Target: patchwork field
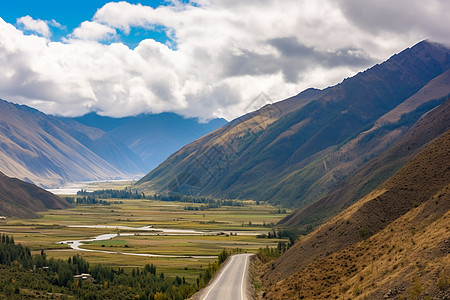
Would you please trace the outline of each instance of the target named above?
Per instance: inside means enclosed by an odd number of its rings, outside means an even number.
[[[246,201],[243,207],[222,207],[200,211],[201,204],[128,199],[107,199],[112,205],[82,205],[66,210],[54,210],[41,213],[41,219],[12,219],[0,223],[0,231],[14,236],[16,241],[30,247],[34,251],[39,252],[45,250],[48,257],[67,258],[78,253],[92,263],[104,263],[114,267],[130,268],[152,263],[157,266],[158,270],[170,275],[184,276],[188,279],[196,278],[200,270],[216,259],[214,258],[200,258],[196,256],[216,256],[224,249],[241,249],[246,252],[256,252],[259,247],[276,246],[279,239],[262,239],[255,236],[260,233],[266,233],[272,229],[272,225],[285,216],[276,208],[266,204],[257,205],[251,201]],[[72,243],[61,244],[62,241],[73,241],[91,239],[104,234],[116,234],[117,236],[109,240],[85,242],[81,249],[94,250],[89,252],[71,249]],[[157,229],[192,230],[192,234],[167,233]],[[164,255],[179,257],[155,257],[137,256],[149,254]],[[199,210],[185,210],[186,206],[193,208],[198,206]],[[144,231],[142,227],[150,228],[156,231]],[[108,228],[95,228],[96,224]]]

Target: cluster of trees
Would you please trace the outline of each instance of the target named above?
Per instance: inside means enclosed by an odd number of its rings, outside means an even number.
[[[115,269],[99,264],[91,266],[88,262],[78,255],[70,257],[66,260],[52,258],[48,259],[44,251],[36,255],[31,255],[30,249],[19,244],[15,244],[13,237],[1,234],[0,242],[0,299],[4,296],[8,299],[22,299],[25,293],[34,292],[36,297],[41,294],[56,293],[75,296],[82,299],[186,299],[207,284],[221,264],[226,260],[230,253],[224,250],[220,255],[218,260],[201,273],[196,282],[187,282],[184,277],[166,278],[162,272],[158,274],[155,266],[151,264],[141,268],[136,268],[129,272],[125,272],[123,268]],[[92,276],[93,281],[77,279],[73,276],[86,272]]]
[[[207,199],[209,200],[205,202],[205,205],[195,206],[185,206],[183,210],[202,211],[213,208],[218,208],[224,206],[235,206],[239,207],[243,206],[242,202],[234,200],[223,200]]]
[[[95,198],[94,196],[88,195],[90,196],[76,197],[65,197],[65,200],[70,203],[76,205],[103,205],[107,206],[113,204],[121,204],[124,202],[122,201],[107,201]]]
[[[300,234],[300,233],[297,229],[293,228],[289,228],[287,229],[279,229],[277,230],[273,229],[270,233],[270,231],[266,234],[261,234],[257,235],[257,238],[266,238],[273,239],[271,238],[282,239],[289,239],[288,248],[292,246],[295,242]]]
[[[280,214],[286,214],[287,210],[286,212],[286,209],[284,209],[278,208],[277,213]]]
[[[6,234],[1,234],[0,241],[0,264],[3,265],[10,266],[18,261],[21,262],[28,268],[32,266],[32,261],[30,249],[22,246],[23,245],[16,245],[12,236],[4,235]]]
[[[282,254],[287,250],[287,246],[286,248],[282,247],[286,245],[281,245],[281,243],[285,244],[285,242],[278,242],[278,246],[276,247],[270,247],[266,246],[265,248],[259,248],[258,251],[258,258],[264,263],[268,263],[269,261],[277,259]]]
[[[125,187],[123,190],[119,190],[107,189],[93,191],[81,190],[77,192],[78,197],[79,196],[84,196],[99,199],[150,199],[146,197],[145,193],[142,192],[140,193],[136,191],[137,190],[133,191],[130,189]]]
[[[284,239],[288,239],[288,241],[278,241],[277,247],[270,247],[266,246],[265,248],[258,248],[258,255],[261,261],[265,263],[277,258],[286,251],[292,246],[293,246],[295,242],[300,234],[299,230],[293,229],[281,229],[275,230],[270,231],[266,234],[257,235],[257,238],[266,238],[273,239],[271,238]]]
[[[205,208],[217,208],[223,206],[244,206],[242,202],[237,200],[225,199],[217,199],[206,197],[184,196],[186,195],[173,194],[163,195],[157,194],[155,195],[149,196],[149,199],[155,200],[166,201],[173,201],[187,203],[205,204]]]
[[[202,210],[212,208],[217,208],[223,206],[243,206],[242,201],[227,199],[215,199],[207,197],[200,197],[188,196],[177,194],[164,194],[146,195],[145,193],[126,188],[122,190],[105,189],[94,191],[81,190],[77,192],[77,195],[76,202],[74,198],[66,197],[66,199],[69,203],[88,204],[101,204],[108,205],[112,203],[117,204],[114,202],[110,202],[97,199],[143,199],[164,201],[203,204],[199,209],[194,206],[185,207],[186,210]]]

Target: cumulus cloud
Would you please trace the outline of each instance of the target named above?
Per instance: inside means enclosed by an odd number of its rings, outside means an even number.
[[[72,38],[87,40],[101,41],[106,40],[112,39],[116,34],[116,30],[112,28],[102,24],[95,22],[85,21],[81,23],[80,27],[76,28],[70,36]]]
[[[395,1],[383,0],[370,0],[362,2],[355,0],[339,0],[339,6],[349,20],[358,26],[362,27],[365,30],[373,33],[386,32],[394,32],[398,34],[402,34],[410,32],[418,32],[428,35],[448,37],[448,30],[444,24],[450,17],[450,1],[431,0],[424,3],[420,1],[400,0]]]
[[[28,15],[17,19],[17,23],[18,25],[22,25],[25,30],[31,31],[41,35],[45,37],[49,37],[50,35],[50,29],[48,25],[45,21],[37,19],[37,20],[34,19]]]
[[[87,20],[61,41],[49,41],[49,22],[24,17],[19,28],[33,31],[43,36],[29,35],[0,19],[0,97],[6,99],[31,105],[48,113],[67,115],[78,115],[94,110],[106,115],[118,117],[146,112],[172,111],[188,116],[196,116],[205,119],[218,116],[230,119],[239,116],[262,91],[275,101],[296,94],[309,87],[324,88],[354,74],[427,37],[440,42],[450,42],[450,29],[442,25],[441,20],[448,20],[450,10],[446,1],[432,0],[425,6],[418,0],[389,3],[385,0],[360,2],[355,0],[283,0],[197,0],[186,4],[178,1],[157,8],[124,2],[107,3],[97,11],[91,20]],[[119,41],[122,34],[130,34],[132,28],[143,28],[147,30],[164,30],[175,47],[170,47],[151,39],[142,40],[133,50]]]
[[[324,67],[329,69],[341,66],[356,67],[363,67],[371,64],[374,61],[368,56],[364,50],[360,49],[347,48],[339,49],[333,49],[333,51],[325,51],[317,50],[312,47],[309,47],[301,43],[294,37],[287,38],[278,38],[268,41],[268,43],[276,48],[281,53],[280,65],[286,80],[289,82],[295,83],[299,80],[300,72],[308,71],[312,67]]]

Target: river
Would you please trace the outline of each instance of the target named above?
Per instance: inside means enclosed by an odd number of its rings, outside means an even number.
[[[190,256],[168,255],[164,255],[145,253],[137,253],[121,252],[98,250],[82,248],[82,247],[86,242],[110,240],[118,236],[154,235],[217,235],[223,233],[218,231],[212,232],[178,229],[154,228],[151,226],[146,226],[137,228],[133,227],[123,226],[97,225],[71,225],[68,227],[77,228],[86,228],[109,229],[139,231],[141,232],[127,233],[114,233],[102,234],[90,239],[74,240],[61,241],[59,244],[64,244],[69,245],[72,249],[80,251],[104,253],[137,256],[153,257],[176,258],[185,258],[208,259],[213,259],[218,256]]]

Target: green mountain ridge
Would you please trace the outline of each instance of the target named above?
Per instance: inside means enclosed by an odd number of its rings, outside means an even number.
[[[447,95],[445,102],[430,111],[411,127],[403,136],[384,152],[380,155],[372,159],[340,182],[338,186],[325,196],[317,201],[299,210],[280,221],[280,225],[289,227],[293,226],[304,229],[311,224],[317,225],[327,218],[346,208],[377,187],[385,180],[396,173],[400,168],[415,156],[418,152],[424,148],[434,139],[450,129],[450,97]]]
[[[322,90],[308,90],[290,99],[269,105],[233,121],[212,133],[182,148],[137,183],[137,187],[143,190],[269,201],[270,203],[301,208],[325,196],[350,174],[372,158],[379,155],[403,135],[423,115],[444,101],[449,92],[441,91],[437,93],[426,93],[434,97],[417,96],[419,105],[403,105],[423,88],[450,68],[450,49],[440,45],[424,41],[411,48],[405,50],[386,61],[354,76],[333,87]],[[400,118],[372,134],[363,134],[384,120],[395,120],[385,115],[397,109]]]

